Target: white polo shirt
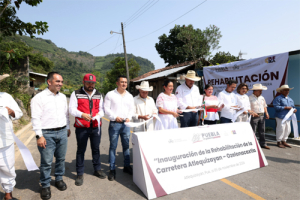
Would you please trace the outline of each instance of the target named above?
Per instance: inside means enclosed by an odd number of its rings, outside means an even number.
[[[200,95],[199,88],[195,85],[194,85],[190,88],[187,86],[185,82],[183,84],[177,87],[175,95],[176,95],[178,104],[180,109],[186,109],[187,106],[194,107],[203,105],[202,104],[203,97],[204,96]]]

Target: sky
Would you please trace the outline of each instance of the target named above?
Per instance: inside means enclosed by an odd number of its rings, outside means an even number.
[[[159,42],[158,37],[164,34],[168,35],[170,30],[176,25],[187,25],[192,24],[194,28],[204,29],[210,25],[215,25],[220,28],[222,36],[220,43],[221,48],[212,52],[212,56],[219,51],[225,51],[237,56],[240,51],[247,54],[241,56],[245,59],[256,58],[300,49],[300,0],[295,0],[80,0],[45,0],[35,8],[22,3],[16,15],[24,22],[46,21],[50,30],[43,35],[35,35],[44,39],[49,39],[59,47],[63,47],[69,51],[87,51],[95,56],[104,56],[111,53],[123,53],[122,37],[119,33],[111,35],[109,31],[121,32],[121,22],[128,24],[124,30],[125,36],[126,52],[148,59],[154,64],[156,69],[162,68],[167,65],[157,52],[154,44]]]

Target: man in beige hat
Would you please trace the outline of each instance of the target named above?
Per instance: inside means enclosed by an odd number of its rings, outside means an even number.
[[[202,105],[202,101],[203,99],[198,87],[194,84],[195,81],[199,81],[200,79],[201,78],[196,76],[196,72],[192,70],[188,70],[187,74],[184,77],[186,82],[176,88],[176,96],[178,101],[178,105],[180,109],[184,110],[189,109],[194,109]],[[198,112],[183,112],[183,117],[180,117],[181,128],[182,127],[189,127],[196,126],[198,122]]]
[[[291,148],[291,146],[286,143],[286,141],[291,131],[291,127],[290,123],[291,121],[291,117],[289,117],[282,125],[282,121],[286,115],[291,109],[295,107],[294,102],[288,95],[289,93],[293,88],[289,88],[289,86],[287,85],[283,85],[275,90],[277,91],[277,92],[282,94],[278,96],[273,100],[273,103],[275,111],[275,117],[277,126],[276,127],[276,135],[277,145],[279,148],[283,148],[287,147]],[[295,109],[294,112],[295,114],[297,111],[297,109]]]
[[[12,197],[12,192],[16,182],[15,180],[16,176],[14,164],[15,164],[15,160],[14,141],[12,133],[9,127],[13,125],[12,124],[11,120],[15,120],[21,118],[23,114],[18,105],[11,95],[4,92],[0,92],[0,110],[5,109],[11,119],[10,122],[3,121],[0,117],[0,183],[5,193],[4,199],[17,199]],[[0,75],[0,82],[10,76],[7,74],[3,75]]]
[[[261,148],[269,149],[271,148],[267,146],[265,142],[265,119],[269,119],[269,115],[267,109],[267,105],[265,100],[263,96],[261,96],[262,92],[262,90],[267,90],[267,87],[259,83],[260,84],[254,84],[252,89],[249,90],[253,90],[253,94],[249,96],[250,103],[253,114],[250,123],[254,132],[255,133],[256,133],[256,129],[259,136],[259,141]],[[264,116],[266,113],[266,117]]]
[[[148,81],[142,81],[140,85],[136,85],[136,89],[138,89],[140,94],[135,97],[134,98],[134,110],[133,121],[136,122],[143,122],[149,119],[153,114],[157,114],[158,110],[153,99],[154,98],[149,97],[148,95],[149,91],[153,91],[153,86],[149,87],[149,85]],[[147,123],[140,126],[134,128],[134,132],[139,132],[150,131],[154,130],[154,125],[153,120],[152,120]]]

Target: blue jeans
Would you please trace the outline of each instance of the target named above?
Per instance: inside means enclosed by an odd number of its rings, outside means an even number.
[[[92,160],[93,166],[95,171],[101,170],[100,153],[99,147],[101,138],[101,130],[100,128],[100,133],[98,136],[98,128],[76,128],[75,134],[76,133],[77,144],[76,163],[76,167],[77,175],[83,175],[84,171],[84,157],[87,145],[88,139],[89,137],[90,139],[90,144],[92,152]]]
[[[112,121],[110,121],[109,128],[109,137],[110,141],[109,156],[110,170],[115,170],[116,148],[117,148],[119,135],[120,135],[122,145],[123,149],[124,163],[124,167],[129,166],[130,166],[130,155],[129,146],[130,132],[130,128],[125,126],[125,124],[123,123],[119,123]]]
[[[65,128],[58,131],[56,131],[42,130],[43,135],[46,140],[46,147],[45,149],[41,147],[38,146],[38,149],[41,155],[40,176],[40,182],[42,186],[42,188],[50,187],[51,175],[51,167],[53,159],[53,155],[56,159],[55,164],[55,181],[59,181],[63,179],[62,176],[64,175],[65,171],[65,157],[67,149],[68,139],[67,134],[67,129]]]
[[[220,120],[221,125],[223,123],[232,123],[232,120],[224,117],[221,117]]]
[[[195,113],[191,112],[184,112],[180,115],[183,115],[183,117],[180,117],[180,127],[188,127],[197,126],[198,120],[198,116],[199,118],[198,112]]]

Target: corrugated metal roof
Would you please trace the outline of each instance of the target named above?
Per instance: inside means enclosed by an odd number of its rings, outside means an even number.
[[[29,72],[29,74],[39,75],[40,76],[47,77],[47,75],[46,74],[42,74],[33,72]]]
[[[149,76],[145,78],[141,79],[137,81],[133,81],[135,82],[138,82],[148,80],[157,78],[161,77],[165,77],[177,72],[178,71],[179,71],[188,67],[192,65],[185,65],[187,66],[183,66],[181,67],[175,68],[168,70],[163,71]]]

